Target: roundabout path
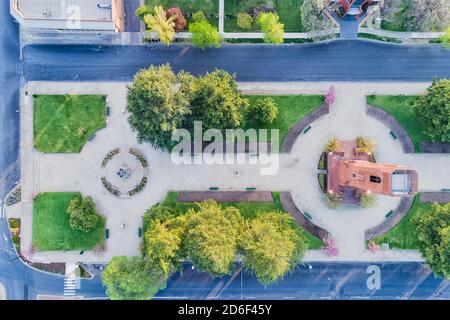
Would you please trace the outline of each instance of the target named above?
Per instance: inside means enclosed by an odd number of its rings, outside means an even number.
[[[22,211],[23,227],[22,246],[26,255],[33,260],[61,261],[74,262],[82,260],[88,262],[108,261],[114,255],[136,255],[140,253],[141,240],[137,235],[145,210],[163,199],[168,191],[206,191],[210,187],[218,187],[222,190],[244,190],[248,187],[270,191],[290,191],[297,207],[302,211],[310,212],[314,223],[330,232],[335,239],[340,250],[340,256],[328,258],[319,251],[309,251],[305,258],[310,261],[327,260],[352,260],[356,261],[387,260],[421,260],[419,253],[393,250],[373,254],[364,249],[364,234],[366,230],[383,222],[387,213],[398,205],[400,198],[378,196],[376,204],[373,208],[359,209],[348,207],[330,209],[325,204],[318,186],[316,165],[324,145],[330,138],[351,139],[361,136],[372,138],[377,142],[376,158],[378,162],[383,162],[413,166],[419,174],[419,190],[424,191],[435,191],[449,187],[450,165],[450,154],[404,154],[398,141],[394,141],[389,134],[389,129],[380,122],[366,115],[365,106],[365,96],[372,94],[422,94],[429,83],[250,83],[240,84],[240,89],[247,93],[298,94],[324,94],[331,84],[335,86],[337,99],[330,107],[330,113],[313,122],[311,130],[297,138],[289,154],[280,154],[278,173],[266,176],[260,174],[261,165],[174,165],[169,155],[155,150],[148,145],[137,145],[134,133],[130,130],[123,112],[126,102],[126,83],[59,83],[30,82],[27,86],[28,94],[108,94],[111,112],[106,129],[99,131],[93,141],[87,143],[80,154],[39,154],[31,148],[32,134],[31,101],[24,99],[22,106],[22,170],[23,174],[22,187],[23,192]],[[106,250],[99,252],[85,252],[82,257],[76,252],[31,252],[31,218],[33,194],[49,191],[80,191],[93,197],[99,211],[107,217],[107,226],[110,230],[110,237],[106,243]],[[113,196],[101,184],[100,164],[105,154],[117,147],[126,150],[131,147],[143,152],[149,163],[148,183],[144,190],[129,199],[121,199]],[[234,175],[237,168],[242,173],[238,176]],[[125,223],[125,230],[119,227]]]

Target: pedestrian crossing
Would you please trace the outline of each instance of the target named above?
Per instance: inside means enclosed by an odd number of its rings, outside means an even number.
[[[76,295],[77,283],[78,279],[69,277],[66,277],[64,280],[64,296],[74,296]]]

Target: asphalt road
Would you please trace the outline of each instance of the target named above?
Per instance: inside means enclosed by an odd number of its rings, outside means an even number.
[[[19,113],[15,111],[19,109],[19,93],[20,71],[18,25],[14,23],[12,18],[9,13],[9,1],[0,1],[0,101],[0,200],[3,200],[5,195],[19,178],[18,152],[19,148]]]
[[[300,265],[294,272],[278,283],[265,288],[257,282],[253,275],[241,271],[239,267],[232,276],[215,279],[205,273],[200,273],[191,269],[191,265],[186,265],[182,274],[178,273],[172,276],[169,281],[166,289],[158,293],[156,299],[242,299],[246,300],[259,299],[347,299],[450,299],[450,282],[434,277],[429,268],[424,264],[415,262],[411,263],[350,263],[315,263]],[[380,271],[380,287],[368,287],[367,280],[374,274],[371,270],[375,265]]]
[[[102,80],[118,81],[131,80],[136,71],[154,64],[170,63],[176,71],[183,69],[198,75],[219,67],[236,74],[239,81],[406,81],[429,81],[435,78],[450,77],[450,49],[446,49],[439,45],[400,45],[368,40],[333,40],[335,41],[307,44],[293,44],[277,46],[267,45],[225,45],[221,48],[202,50],[185,45],[173,45],[169,47],[162,45],[134,46],[79,46],[29,45],[24,48],[24,75],[27,80],[66,80],[85,81]]]

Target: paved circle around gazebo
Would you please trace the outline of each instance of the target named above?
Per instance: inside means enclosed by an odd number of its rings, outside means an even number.
[[[144,175],[144,170],[141,164],[137,158],[133,155],[127,152],[121,152],[118,154],[109,161],[104,169],[104,175],[113,186],[117,187],[120,191],[124,192],[128,191],[132,189],[137,185],[138,185]],[[128,172],[128,176],[119,176],[120,172]]]
[[[131,149],[124,151],[117,148],[110,151],[105,157],[101,165],[102,175],[102,182],[105,188],[111,193],[116,196],[124,198],[130,197],[144,189],[147,182],[148,169],[148,165],[147,161],[141,153],[135,149]]]

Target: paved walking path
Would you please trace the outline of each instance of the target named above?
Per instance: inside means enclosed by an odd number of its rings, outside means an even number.
[[[319,251],[309,251],[305,258],[310,261],[332,260],[383,261],[421,260],[417,251],[387,251],[374,254],[365,249],[364,238],[365,231],[383,222],[386,213],[397,206],[400,198],[379,196],[373,208],[361,209],[350,207],[331,209],[325,205],[317,181],[317,163],[324,145],[330,138],[349,139],[362,136],[374,139],[378,145],[376,156],[378,162],[383,162],[415,166],[419,174],[419,190],[436,191],[448,186],[450,173],[450,155],[434,154],[404,154],[399,143],[391,138],[387,127],[366,114],[365,96],[371,94],[422,94],[430,83],[335,83],[337,101],[330,106],[330,113],[313,122],[311,130],[299,136],[290,153],[279,155],[279,170],[273,175],[262,175],[260,170],[268,165],[241,164],[237,165],[219,164],[175,165],[168,154],[155,150],[148,145],[137,145],[135,136],[127,124],[126,114],[122,112],[126,104],[126,83],[98,83],[30,82],[25,88],[29,94],[104,94],[108,96],[111,113],[106,128],[98,132],[94,140],[87,143],[80,154],[40,154],[32,148],[32,102],[28,97],[23,98],[21,118],[22,196],[22,247],[26,256],[35,261],[99,262],[108,260],[114,255],[139,255],[141,240],[137,234],[145,210],[163,199],[169,190],[205,191],[214,185],[222,190],[237,191],[252,187],[260,191],[290,191],[297,207],[302,211],[310,212],[314,223],[330,232],[335,239],[340,250],[340,256],[328,258]],[[32,252],[31,247],[31,224],[32,198],[35,193],[51,191],[79,191],[94,198],[99,211],[107,217],[106,224],[110,231],[110,237],[106,242],[106,250],[99,252],[85,252],[82,257],[76,252]],[[118,199],[105,190],[100,181],[100,164],[105,154],[117,147],[125,150],[131,147],[138,149],[145,155],[149,163],[149,181],[144,190],[130,199]],[[332,83],[240,83],[240,88],[244,93],[305,94],[324,94]],[[240,176],[235,175],[236,169],[240,170]],[[123,230],[121,224],[127,225]]]

